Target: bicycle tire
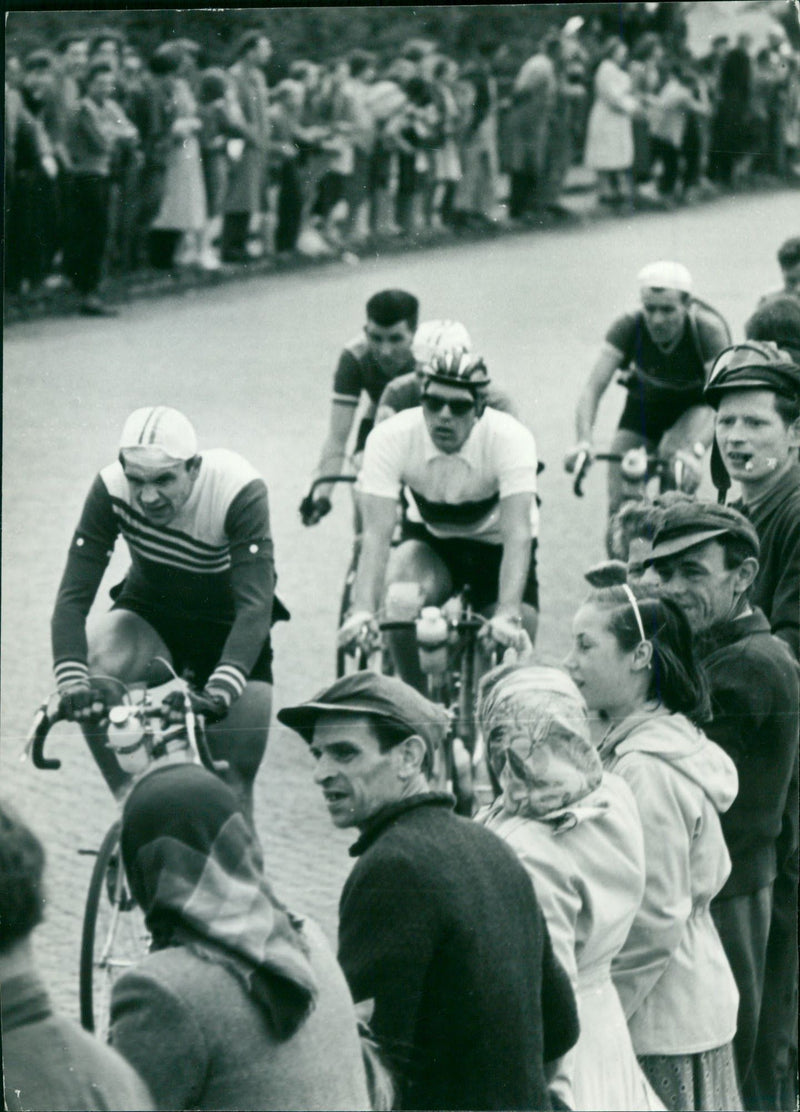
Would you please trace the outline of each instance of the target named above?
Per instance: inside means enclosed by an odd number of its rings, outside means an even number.
[[[104,1038],[109,1020],[111,990],[116,976],[146,954],[149,940],[142,913],[128,893],[119,850],[121,823],[117,821],[107,830],[96,856],[87,893],[82,929],[79,977],[80,1020],[83,1028]],[[116,870],[111,872],[116,860]]]

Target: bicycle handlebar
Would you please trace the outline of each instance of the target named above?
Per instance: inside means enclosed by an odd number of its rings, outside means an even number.
[[[61,769],[61,760],[54,758],[47,758],[44,754],[44,744],[51,728],[57,722],[63,720],[59,707],[53,716],[48,714],[47,704],[43,704],[37,711],[26,740],[25,753],[30,753],[34,765],[37,769],[55,771]]]
[[[354,483],[358,480],[356,475],[338,475],[328,475],[320,476],[313,480],[310,486],[307,497],[312,499],[316,490],[320,486],[338,483]]]

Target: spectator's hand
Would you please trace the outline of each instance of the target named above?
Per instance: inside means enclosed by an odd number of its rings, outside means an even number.
[[[76,684],[66,689],[60,694],[59,705],[59,715],[67,720],[80,724],[96,726],[105,725],[108,720],[108,713],[109,705],[108,698],[104,692],[92,689],[88,682]]]
[[[379,639],[380,633],[378,625],[374,615],[366,610],[352,612],[344,621],[337,634],[337,643],[338,647],[346,650],[363,639],[370,643],[375,642]]]
[[[311,526],[316,524],[331,511],[331,502],[329,498],[325,497],[314,498],[311,496],[306,496],[301,502],[299,509],[302,522],[305,526]]]
[[[55,157],[47,155],[42,158],[41,163],[43,169],[46,175],[52,180],[58,176],[58,163]]]
[[[564,461],[565,470],[570,473],[574,472],[577,463],[580,456],[585,453],[590,460],[592,457],[592,446],[589,441],[583,440],[578,443],[565,454]]]
[[[204,687],[204,690],[189,690],[189,698],[192,710],[196,715],[204,717],[206,723],[211,724],[218,722],[225,718],[229,708],[228,704],[224,697]],[[166,710],[166,721],[171,722],[183,722],[185,717],[185,697],[183,691],[175,690],[166,695],[162,703],[162,709]]]

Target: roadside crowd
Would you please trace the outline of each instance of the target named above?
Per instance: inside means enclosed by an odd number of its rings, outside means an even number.
[[[273,47],[262,30],[247,31],[234,46],[227,65],[208,65],[199,44],[186,38],[165,42],[146,59],[135,44],[108,30],[69,33],[58,44],[7,55],[5,112],[6,188],[5,292],[27,296],[68,283],[78,292],[82,312],[109,312],[99,293],[104,274],[244,264],[256,257],[356,253],[370,241],[497,227],[499,223],[546,224],[570,216],[560,201],[569,169],[582,163],[597,176],[598,204],[629,211],[636,203],[668,206],[727,189],[756,176],[775,181],[796,178],[800,130],[800,64],[778,24],[767,45],[753,53],[748,37],[714,39],[710,55],[696,60],[683,45],[647,31],[627,43],[603,32],[599,23],[572,16],[560,31],[549,31],[515,75],[507,69],[507,46],[479,45],[462,61],[441,53],[433,41],[415,40],[389,58],[362,49],[324,63],[297,59],[271,88],[265,78]]]
[[[368,671],[353,672],[276,716],[308,744],[331,823],[357,831],[353,867],[341,894],[336,959],[315,924],[290,912],[275,894],[246,808],[226,784],[198,765],[161,766],[141,777],[124,800],[120,851],[128,881],[152,936],[152,951],[117,980],[112,995],[110,1049],[53,1014],[33,959],[31,936],[44,908],[43,850],[20,816],[0,805],[0,967],[8,1108],[300,1108],[788,1110],[796,1106],[800,505],[800,240],[791,239],[779,251],[785,287],[764,297],[747,323],[745,341],[722,348],[714,358],[702,399],[714,418],[711,470],[718,502],[674,491],[620,506],[609,524],[610,560],[585,572],[590,588],[574,612],[570,653],[557,665],[523,649],[483,677],[475,709],[486,752],[490,800],[470,816],[458,815],[438,773],[448,719],[444,711],[402,680]],[[147,459],[164,474],[185,474],[198,457],[195,432],[182,413],[149,406],[125,422],[115,474],[143,483]],[[662,262],[645,269],[642,304],[659,291],[690,317],[685,267]],[[88,562],[90,532],[78,530],[72,566]],[[204,693],[231,683],[232,666],[221,665]],[[383,291],[383,302],[417,302],[404,291]]]

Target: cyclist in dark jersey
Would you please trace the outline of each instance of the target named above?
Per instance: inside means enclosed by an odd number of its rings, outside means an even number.
[[[564,459],[567,470],[572,470],[580,453],[592,451],[592,433],[600,400],[617,371],[629,394],[610,450],[621,454],[632,448],[644,447],[666,459],[680,459],[684,465],[684,489],[695,490],[702,476],[702,462],[713,439],[713,411],[704,403],[703,390],[709,370],[717,355],[732,342],[728,326],[718,312],[692,297],[692,282],[688,270],[679,263],[663,261],[647,265],[638,276],[641,294],[641,308],[617,319],[607,333],[604,344],[580,398],[576,413],[577,442]],[[608,471],[609,515],[617,511],[625,493],[619,464],[611,464]]]
[[[419,304],[417,298],[404,290],[381,290],[368,300],[366,308],[367,318],[363,334],[350,341],[342,351],[334,376],[332,402],[328,433],[320,454],[316,475],[340,473],[346,456],[347,445],[360,399],[364,392],[368,398],[368,408],[357,434],[356,451],[361,451],[372,426],[376,409],[384,388],[394,378],[415,369],[416,362],[412,346],[418,322]],[[300,507],[301,517],[305,525],[314,525],[330,511],[332,485],[319,486],[312,500],[305,497]]]

